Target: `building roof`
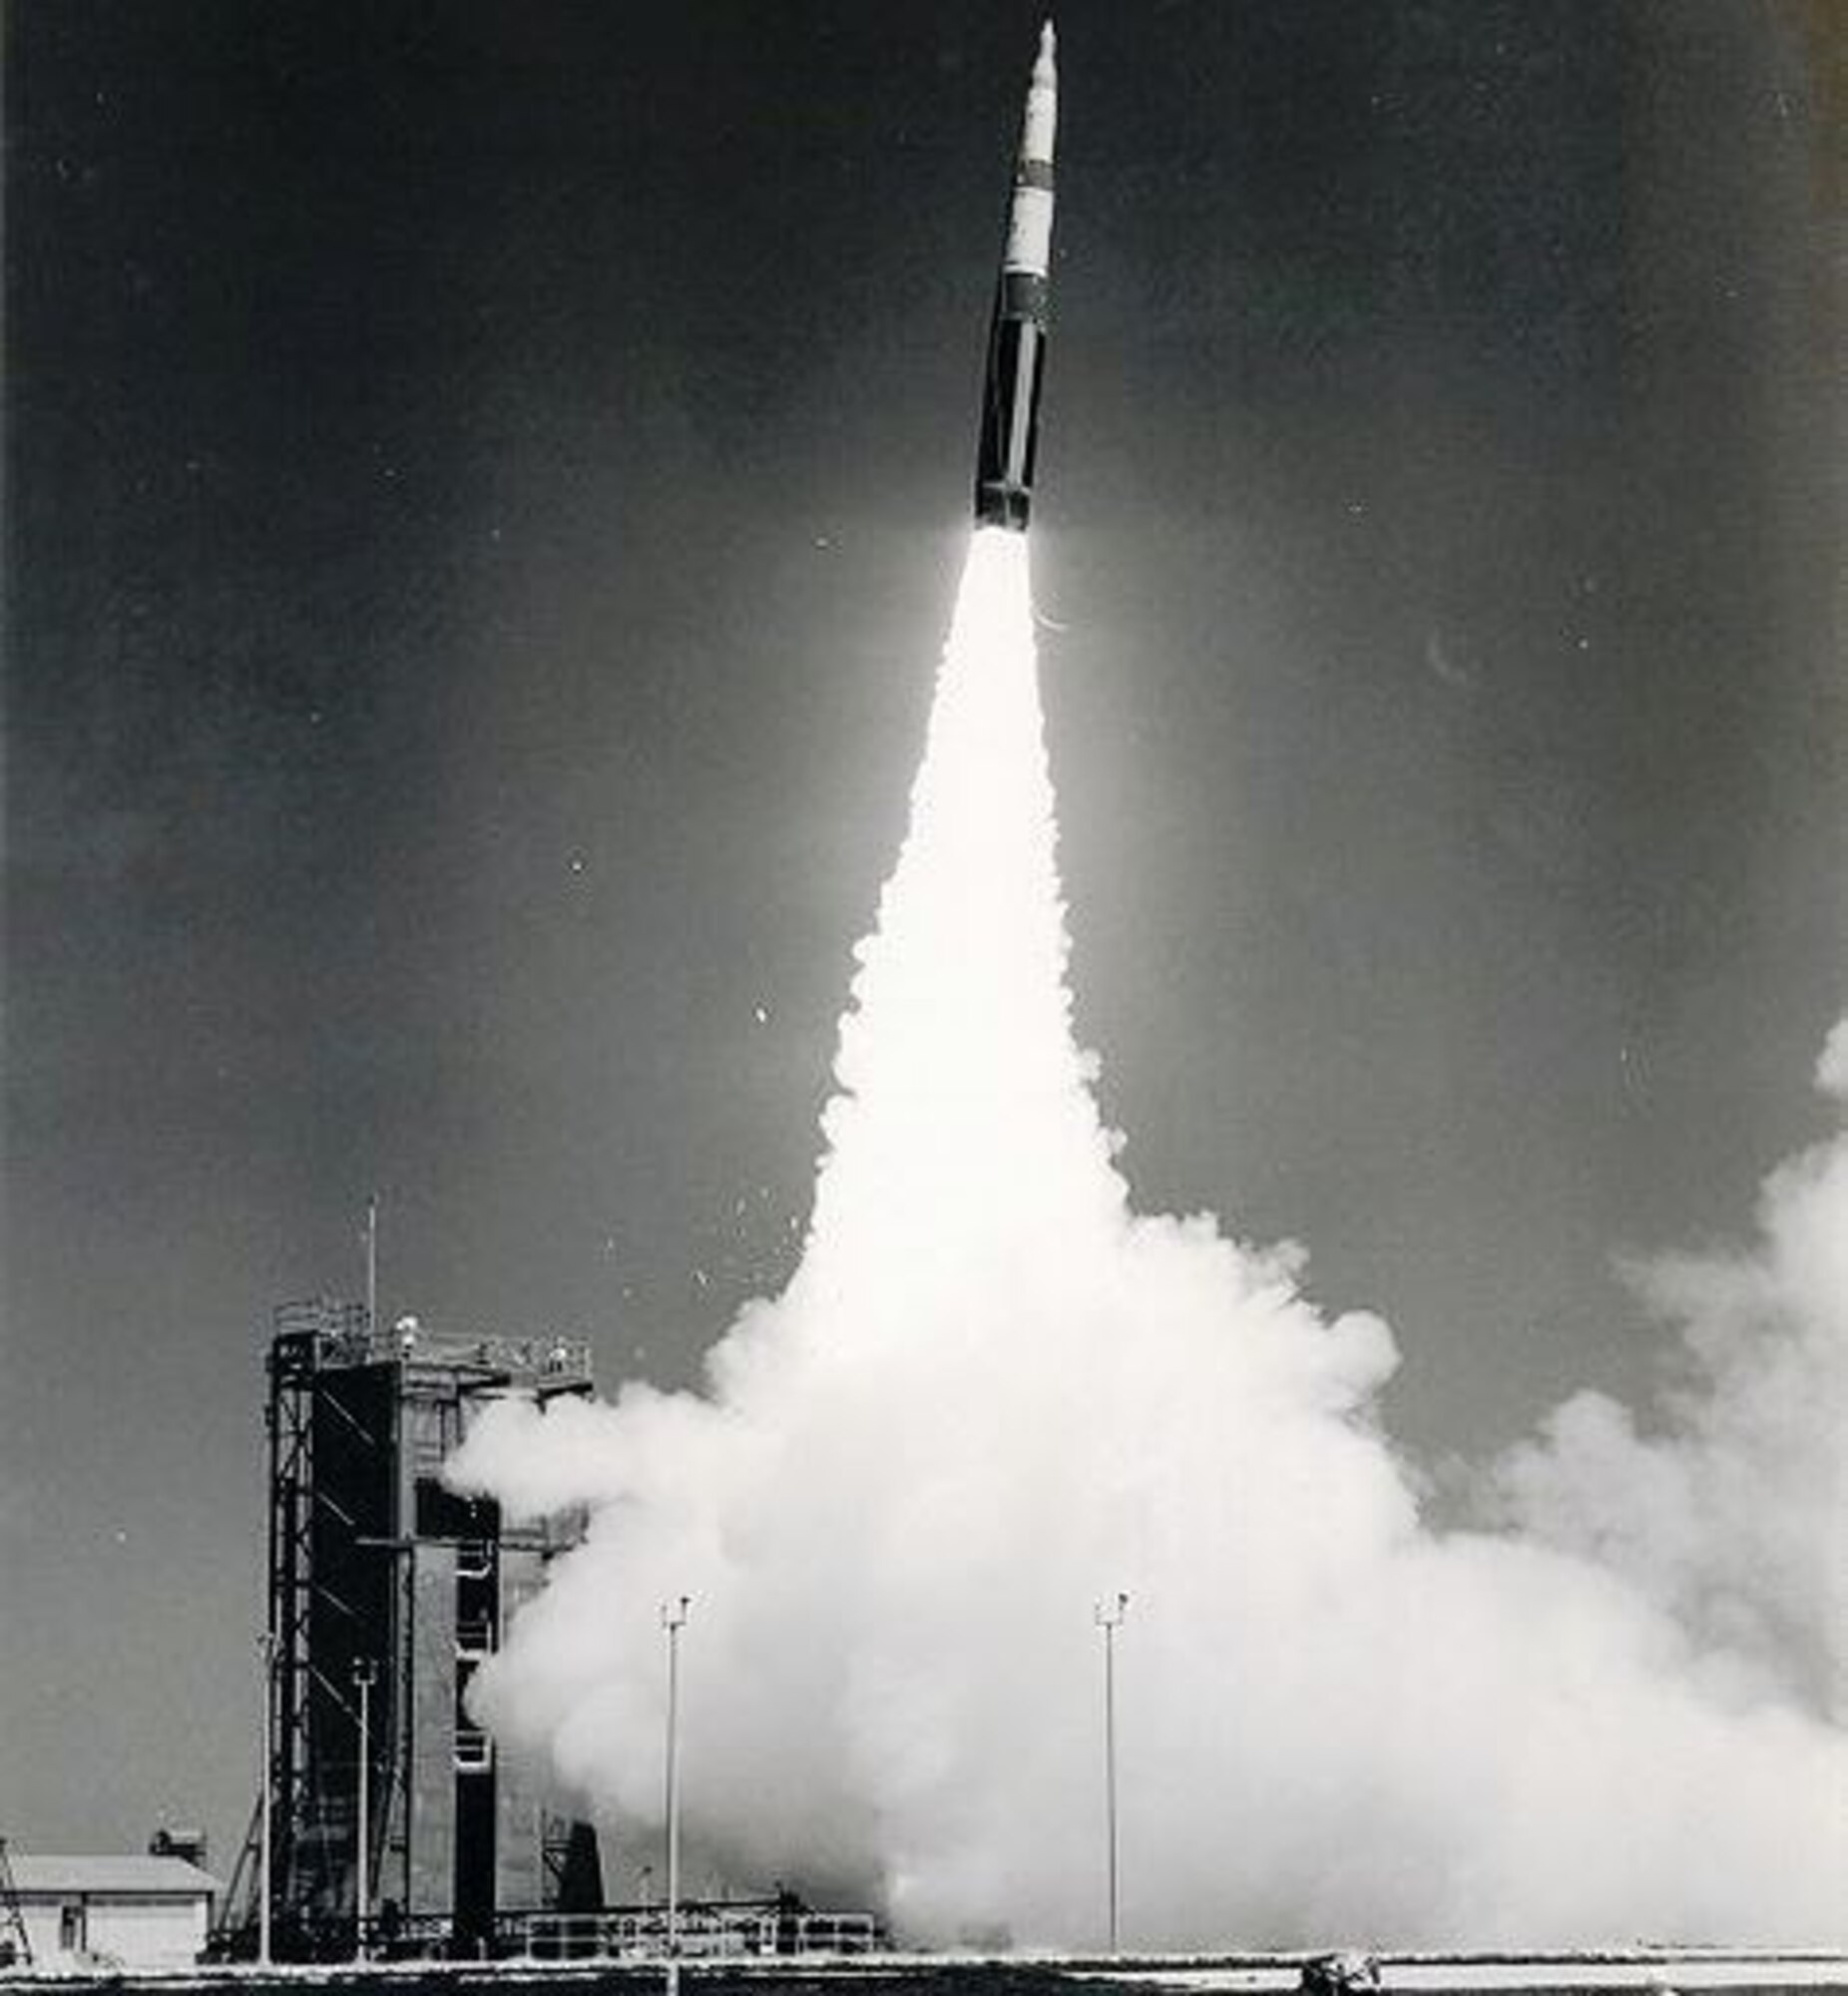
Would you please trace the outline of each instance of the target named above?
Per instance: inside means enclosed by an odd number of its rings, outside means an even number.
[[[15,1853],[8,1856],[15,1884],[22,1897],[61,1894],[150,1894],[191,1898],[220,1891],[219,1881],[194,1864],[178,1857],[143,1855],[42,1855]]]

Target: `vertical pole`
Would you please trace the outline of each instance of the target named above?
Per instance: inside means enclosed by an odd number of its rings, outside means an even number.
[[[1104,1637],[1104,1673],[1108,1928],[1108,1948],[1114,1955],[1120,1948],[1119,1902],[1119,1843],[1114,1649],[1116,1635],[1125,1618],[1130,1596],[1120,1591],[1112,1605],[1098,1604],[1094,1618]]]
[[[365,1280],[366,1330],[368,1337],[377,1332],[377,1283],[378,1198],[374,1192],[368,1196],[367,1208]]]
[[[402,1558],[401,1633],[388,1682],[396,1689],[388,1707],[392,1720],[391,1768],[388,1791],[397,1801],[401,1833],[399,1904],[407,1914],[417,1905],[415,1860],[421,1828],[413,1777],[414,1749],[420,1724],[415,1673],[418,1650],[418,1547],[415,1538],[407,1538]],[[396,1445],[402,1462],[405,1447],[401,1390],[394,1410]],[[389,1845],[391,1826],[388,1818],[385,1840]]]
[[[662,1621],[668,1640],[668,1694],[666,1770],[667,1893],[666,1916],[667,1985],[671,1995],[679,1989],[680,1804],[678,1736],[679,1724],[679,1638],[687,1620],[691,1597],[683,1595],[676,1604],[663,1604]]]
[[[370,1746],[370,1691],[376,1675],[376,1665],[371,1659],[361,1658],[353,1662],[353,1675],[358,1697],[358,1741],[356,1834],[354,1882],[355,1927],[355,1953],[360,1960],[367,1957],[371,1899],[370,1814],[371,1759]]]
[[[258,1940],[257,1964],[266,1969],[272,1962],[273,1747],[274,1678],[276,1639],[272,1631],[265,1631],[256,1644],[262,1665],[262,1738],[260,1763],[261,1798],[259,1816]]]

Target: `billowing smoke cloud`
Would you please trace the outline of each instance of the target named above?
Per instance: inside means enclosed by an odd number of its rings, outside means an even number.
[[[1098,1599],[1132,1596],[1119,1648],[1124,1935],[1141,1944],[1828,1939],[1848,1861],[1848,1743],[1826,1718],[1830,1407],[1841,1405],[1848,1156],[1840,1145],[1793,1164],[1766,1189],[1766,1244],[1756,1259],[1652,1268],[1646,1292],[1684,1321],[1691,1372],[1651,1436],[1591,1395],[1499,1468],[1495,1528],[1442,1535],[1420,1523],[1415,1482],[1375,1423],[1374,1395],[1397,1361],[1387,1326],[1365,1313],[1325,1320],[1302,1297],[1300,1252],[1237,1245],[1210,1220],[1135,1216],[1074,1039],[1022,539],[978,535],[946,654],[906,844],[858,962],[804,1259],[783,1296],[749,1306],[710,1355],[703,1396],[627,1387],[614,1405],[501,1406],[478,1426],[452,1473],[528,1515],[588,1502],[592,1525],[479,1683],[486,1720],[651,1839],[661,1818],[665,1687],[659,1603],[693,1596],[685,1644],[685,1819],[704,1865],[882,1903],[909,1936],[1093,1944],[1105,1914]],[[1848,1071],[1844,1034],[1825,1078]]]
[[[1758,1248],[1747,1255],[1666,1258],[1630,1270],[1640,1297],[1682,1333],[1681,1375],[1661,1397],[1657,1431],[1640,1434],[1628,1410],[1602,1393],[1582,1392],[1551,1416],[1542,1441],[1513,1451],[1499,1469],[1500,1491],[1510,1515],[1538,1536],[1616,1571],[1763,1689],[1794,1689],[1848,1719],[1848,1488],[1843,1484],[1848,1407],[1848,1138],[1838,1136],[1779,1167],[1761,1189]],[[1848,1102],[1848,1019],[1831,1033],[1816,1076],[1824,1093]]]

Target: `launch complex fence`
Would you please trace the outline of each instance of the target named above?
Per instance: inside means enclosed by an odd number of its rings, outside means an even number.
[[[761,1958],[874,1953],[886,1944],[878,1920],[868,1913],[829,1913],[780,1909],[773,1901],[693,1906],[683,1909],[675,1923],[674,1952],[688,1959]],[[665,1909],[653,1908],[592,1914],[535,1913],[522,1918],[519,1953],[538,1962],[602,1959],[658,1958],[668,1949],[669,1935]]]
[[[890,1942],[881,1921],[869,1912],[817,1912],[788,1895],[741,1900],[688,1902],[679,1908],[671,1941],[666,1905],[626,1906],[599,1912],[507,1911],[497,1914],[488,1932],[461,1934],[450,1916],[412,1915],[370,1922],[363,1937],[350,1924],[320,1929],[301,1946],[285,1933],[280,1958],[332,1966],[358,1958],[397,1964],[485,1961],[549,1964],[680,1959],[713,1962],[868,1955],[886,1950]],[[255,1956],[255,1930],[244,1926],[216,1931],[206,1959],[248,1962]]]

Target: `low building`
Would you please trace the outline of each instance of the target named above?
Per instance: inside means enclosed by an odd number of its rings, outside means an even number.
[[[106,1966],[135,1970],[177,1968],[194,1964],[206,1945],[217,1881],[197,1866],[174,1855],[34,1855],[19,1853],[10,1856],[15,1891],[37,1969]]]

